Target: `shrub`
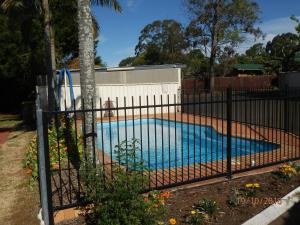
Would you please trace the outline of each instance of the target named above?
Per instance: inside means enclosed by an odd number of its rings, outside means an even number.
[[[50,158],[50,169],[57,169],[59,166],[59,158],[62,167],[67,163],[66,160],[69,157],[74,167],[78,169],[78,165],[82,156],[83,149],[82,144],[81,138],[78,134],[77,139],[78,144],[76,147],[76,138],[75,131],[72,127],[73,122],[71,118],[69,121],[69,125],[70,129],[66,128],[66,123],[64,119],[60,119],[60,125],[57,130],[53,124],[49,126],[48,133],[49,156]],[[25,154],[25,158],[23,161],[23,167],[29,169],[31,175],[30,184],[32,185],[38,178],[38,171],[37,148],[37,137],[35,136],[31,141],[28,146],[27,150]]]
[[[278,171],[275,172],[279,177],[285,179],[285,180],[289,180],[290,179],[296,175],[300,172],[300,165],[294,162],[290,162],[290,163],[285,164],[281,167],[280,167]]]
[[[232,193],[227,201],[228,205],[231,207],[237,207],[240,203],[240,196],[241,194],[239,190],[238,189],[234,189],[233,188]]]
[[[82,169],[82,179],[84,182],[84,189],[86,196],[86,200],[92,203],[93,206],[89,212],[91,223],[98,225],[149,225],[164,224],[166,211],[165,206],[165,199],[170,196],[168,192],[151,192],[147,195],[143,196],[141,193],[149,181],[141,172],[142,162],[136,159],[139,151],[139,144],[137,140],[133,140],[128,142],[123,142],[118,146],[116,146],[115,154],[117,155],[117,159],[120,163],[120,165],[112,165],[113,175],[112,177],[106,178],[105,172],[99,164],[95,166],[89,160]]]
[[[187,217],[186,222],[193,225],[199,225],[204,224],[204,223],[207,218],[206,219],[206,214],[204,214],[200,212],[197,210],[192,210],[190,215]]]
[[[247,183],[242,190],[247,197],[254,196],[259,188],[260,188],[260,184],[258,183]]]
[[[216,214],[218,210],[218,206],[217,202],[211,199],[203,198],[205,199],[200,200],[198,204],[194,205],[196,206],[194,207],[200,211],[207,213],[210,217],[214,217]]]

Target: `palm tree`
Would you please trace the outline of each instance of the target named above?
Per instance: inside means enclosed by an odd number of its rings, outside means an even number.
[[[84,108],[88,110],[92,108],[95,103],[96,90],[95,85],[94,60],[95,51],[94,48],[94,34],[92,17],[91,8],[91,4],[99,5],[103,7],[107,7],[112,8],[117,12],[121,12],[121,7],[117,0],[78,0],[78,4],[79,44],[80,71],[81,97]],[[84,116],[85,116],[85,134],[86,151],[91,153],[91,156],[95,159],[93,152],[94,140],[93,136],[96,129],[95,126],[95,118],[91,112],[87,112]]]

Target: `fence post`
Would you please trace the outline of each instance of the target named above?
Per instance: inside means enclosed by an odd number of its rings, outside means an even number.
[[[288,98],[289,94],[288,90],[288,86],[286,84],[284,91],[284,131],[287,132],[288,132],[289,125],[288,114],[289,113],[288,110]]]
[[[230,179],[232,176],[232,169],[231,164],[232,154],[231,149],[232,139],[231,141],[232,133],[232,88],[227,88],[226,100],[227,112],[227,177]]]
[[[40,101],[39,96],[37,96],[36,105],[37,130],[38,146],[38,162],[39,178],[40,198],[42,210],[42,214],[43,220],[45,225],[53,225],[54,223],[53,215],[52,196],[51,186],[50,173],[49,151],[48,144],[48,125],[46,112],[45,114],[40,107]]]

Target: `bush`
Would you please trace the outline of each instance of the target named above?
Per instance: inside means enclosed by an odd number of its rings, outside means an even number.
[[[255,195],[258,189],[262,188],[261,187],[259,183],[247,183],[242,190],[245,195],[245,196],[250,197]]]
[[[90,216],[91,223],[99,225],[152,225],[160,223],[164,224],[166,210],[165,207],[165,199],[168,197],[169,193],[150,192],[148,196],[143,196],[141,193],[148,184],[148,180],[141,172],[142,162],[137,160],[135,156],[138,155],[139,150],[139,144],[137,140],[132,140],[127,143],[123,142],[118,146],[116,148],[117,160],[121,163],[118,165],[112,165],[113,177],[106,178],[102,165],[98,165],[94,166],[89,159],[82,169],[82,179],[84,182],[84,186],[87,201],[92,203],[92,207],[88,212]],[[124,162],[128,163],[126,168],[125,166]]]
[[[50,160],[50,168],[55,169],[59,168],[59,158],[62,167],[67,164],[66,159],[69,157],[73,165],[78,168],[78,164],[82,155],[83,150],[81,138],[78,134],[77,139],[78,146],[76,146],[76,138],[75,131],[72,127],[73,122],[72,119],[69,120],[70,128],[69,130],[66,126],[66,121],[63,119],[61,119],[59,128],[57,130],[53,124],[49,126],[48,133],[49,154]],[[37,138],[35,135],[29,144],[29,145],[25,154],[25,158],[23,161],[23,167],[29,169],[31,175],[30,184],[32,185],[38,178],[38,171],[37,148]],[[60,158],[59,155],[59,150],[60,152]],[[70,137],[68,141],[68,137]],[[59,142],[56,141],[59,140]]]
[[[281,168],[280,166],[279,170],[275,172],[279,177],[283,179],[288,180],[295,176],[296,175],[300,172],[300,165],[294,162],[289,162],[291,163],[284,164]]]
[[[239,190],[238,189],[234,189],[233,188],[232,193],[227,201],[228,205],[231,207],[235,207],[239,206],[240,202],[240,196],[241,194]]]
[[[211,199],[209,199],[203,198],[203,199],[199,201],[199,203],[195,205],[195,208],[203,212],[208,214],[210,217],[214,217],[218,210],[218,206],[217,202]]]

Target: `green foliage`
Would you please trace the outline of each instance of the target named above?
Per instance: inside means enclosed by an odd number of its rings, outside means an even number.
[[[203,198],[203,199],[199,201],[199,203],[195,205],[195,208],[199,210],[200,211],[207,213],[210,217],[214,217],[218,211],[218,205],[216,201],[211,199]]]
[[[189,224],[194,225],[200,225],[205,223],[206,219],[204,215],[204,214],[201,213],[197,211],[191,211],[194,213],[190,215],[186,218],[186,222]]]
[[[200,75],[204,76],[208,70],[208,64],[209,64],[208,60],[201,51],[200,49],[194,49],[196,50],[191,50],[187,55],[186,53],[185,60],[186,68],[184,71],[186,75],[196,76],[200,76]]]
[[[245,195],[247,197],[251,197],[256,195],[257,192],[260,188],[260,184],[258,183],[247,183],[241,190],[244,196]]]
[[[298,35],[291,33],[286,33],[275,36],[272,41],[267,42],[266,50],[273,60],[278,60],[276,61],[280,62],[282,71],[291,71],[297,68],[297,64],[295,64],[294,59],[295,53],[300,50],[300,39]]]
[[[0,92],[2,109],[8,111],[20,111],[21,101],[33,100],[37,78],[40,74],[46,74],[45,55],[44,21],[42,8],[40,0],[28,0],[24,1],[18,0],[6,1],[0,1],[0,85]],[[55,35],[56,62],[58,68],[64,65],[70,60],[78,56],[78,37],[77,8],[77,0],[52,0],[49,1],[52,18],[51,22]],[[99,27],[95,19],[93,20],[95,31],[95,43],[97,44],[96,40]],[[92,1],[96,3],[107,6],[108,1]],[[119,7],[116,1],[111,1],[113,6]],[[13,95],[7,95],[8,92],[13,92]]]
[[[94,166],[89,160],[82,169],[82,176],[85,186],[86,199],[92,203],[92,207],[89,211],[92,224],[102,225],[153,225],[165,219],[165,210],[163,198],[158,192],[153,192],[149,194],[149,196],[144,198],[141,193],[145,186],[149,182],[146,177],[142,174],[140,170],[134,170],[133,168],[137,169],[142,166],[141,162],[136,162],[134,156],[139,153],[138,140],[133,140],[128,142],[122,142],[122,144],[116,147],[115,153],[117,154],[117,158],[120,163],[119,165],[113,165],[113,177],[107,177],[100,164]],[[123,167],[126,162],[129,164],[128,168]],[[104,182],[104,177],[106,178]]]
[[[300,172],[300,164],[294,162],[290,162],[286,164],[284,164],[281,168],[280,166],[279,170],[274,172],[274,174],[278,176],[280,178],[285,180],[289,180],[293,178],[295,176]]]
[[[245,33],[252,34],[256,37],[262,35],[260,29],[254,27],[259,18],[258,15],[260,11],[257,4],[249,0],[240,0],[236,1],[226,0],[222,1],[216,0],[211,1],[205,0],[196,1],[194,0],[185,0],[185,5],[187,9],[188,13],[190,13],[193,19],[191,21],[188,27],[188,36],[194,47],[205,49],[209,46],[210,48],[210,73],[213,73],[215,61],[226,46],[230,46],[232,48],[236,47],[245,40]]]
[[[66,165],[68,156],[71,162],[75,168],[79,169],[79,164],[82,157],[83,149],[80,136],[77,136],[77,140],[78,146],[76,146],[76,137],[74,128],[69,129],[65,126],[65,121],[61,120],[61,125],[56,131],[55,125],[51,126],[48,130],[48,141],[49,149],[50,169],[57,169],[59,166],[59,159],[61,164],[60,165],[62,169]],[[23,167],[28,169],[31,175],[30,184],[34,184],[38,177],[37,144],[37,137],[35,136],[31,141],[29,145],[25,154],[25,158],[23,161]],[[72,127],[72,121],[70,121],[70,127]]]
[[[241,192],[237,189],[233,189],[231,194],[228,200],[227,201],[228,205],[231,207],[236,207],[240,205],[240,201],[239,199],[241,195]]]
[[[135,49],[137,56],[144,55],[144,57],[146,64],[155,64],[172,63],[176,63],[181,62],[183,55],[183,50],[185,50],[187,46],[184,33],[184,29],[180,23],[174,20],[156,20],[150,24],[146,25],[141,32],[138,43]]]

